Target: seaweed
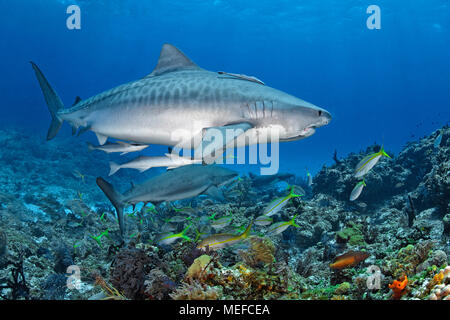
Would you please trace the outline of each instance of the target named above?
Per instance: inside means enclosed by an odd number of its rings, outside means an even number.
[[[0,298],[6,300],[16,300],[20,298],[27,300],[33,299],[30,295],[30,290],[28,285],[26,282],[25,275],[23,269],[23,260],[21,259],[16,262],[12,261],[8,261],[7,265],[12,265],[13,267],[11,270],[11,278],[6,278],[0,279]],[[11,299],[9,299],[6,295],[2,295],[1,292],[4,289],[11,289],[10,293]]]

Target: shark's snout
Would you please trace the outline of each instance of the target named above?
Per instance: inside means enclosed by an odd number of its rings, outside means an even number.
[[[327,111],[322,109],[318,111],[319,113],[319,121],[317,126],[315,127],[320,127],[329,124],[331,121],[332,117],[330,113]]]
[[[331,122],[332,117],[330,113],[328,111],[324,111],[323,117],[324,119],[324,124],[329,124],[327,123]]]

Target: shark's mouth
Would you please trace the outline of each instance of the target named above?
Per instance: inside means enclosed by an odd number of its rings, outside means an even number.
[[[280,139],[280,141],[286,142],[299,140],[305,138],[306,138],[314,134],[316,130],[316,128],[315,126],[311,126],[302,130],[297,134],[299,135],[293,136],[288,138]]]
[[[316,130],[316,127],[315,126],[312,126],[308,127],[302,130],[299,135],[304,137],[308,137],[314,134]]]

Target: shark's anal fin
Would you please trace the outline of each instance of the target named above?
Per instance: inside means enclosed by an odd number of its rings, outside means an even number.
[[[248,130],[254,126],[249,123],[244,122],[220,127],[211,127],[204,130],[201,144],[195,149],[194,153],[196,159],[201,158],[204,164],[211,164],[225,152],[227,148],[234,147],[234,141]]]
[[[104,145],[108,137],[99,133],[96,132],[95,134],[96,134],[98,140],[100,145]]]

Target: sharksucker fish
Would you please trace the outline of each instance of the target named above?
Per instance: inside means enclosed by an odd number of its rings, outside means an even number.
[[[31,62],[52,117],[52,121],[46,139],[54,138],[65,120],[72,126],[74,133],[79,127],[82,132],[89,130],[96,134],[101,146],[109,137],[141,144],[157,144],[187,148],[197,148],[210,129],[226,130],[231,129],[236,131],[235,136],[227,137],[222,147],[232,142],[238,147],[250,144],[271,142],[270,132],[276,131],[279,141],[294,141],[311,136],[317,128],[327,124],[332,120],[329,112],[310,103],[278,90],[265,85],[254,77],[208,71],[199,67],[178,49],[170,44],[164,44],[156,67],[151,74],[143,78],[111,89],[87,99],[78,101],[70,108],[64,108],[62,101],[50,85],[36,64]]]
[[[189,157],[185,157],[179,156],[175,154],[167,154],[163,157],[159,156],[153,157],[146,156],[142,156],[123,164],[118,164],[114,162],[110,161],[110,171],[109,176],[115,174],[119,170],[125,168],[135,169],[140,171],[141,173],[151,168],[156,167],[167,167],[167,169],[172,169],[178,167],[192,164],[201,163],[201,160],[192,159]]]
[[[204,166],[200,165],[188,165],[165,172],[157,176],[153,177],[141,184],[132,186],[129,190],[122,194],[116,191],[112,185],[99,176],[96,181],[98,185],[115,207],[122,237],[124,233],[124,228],[123,211],[125,206],[132,205],[142,202],[146,203],[150,202],[155,205],[164,201],[172,201],[191,198],[201,194],[207,194],[217,199],[223,199],[223,196],[218,188],[238,176],[237,172],[219,166],[213,165]]]
[[[110,143],[100,146],[95,146],[88,142],[87,141],[88,149],[91,151],[95,150],[99,150],[103,151],[107,153],[113,153],[120,152],[122,156],[123,155],[128,153],[133,152],[141,151],[148,147],[148,145],[132,144],[127,143],[125,142],[119,141],[115,144],[108,144]]]

